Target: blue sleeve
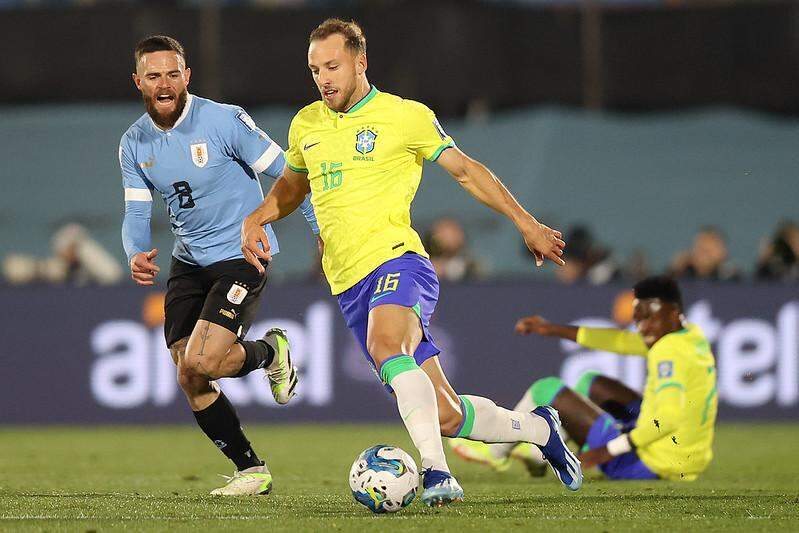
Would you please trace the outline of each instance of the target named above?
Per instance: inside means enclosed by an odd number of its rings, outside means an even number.
[[[277,179],[281,177],[286,161],[285,157],[285,153],[281,150],[277,157],[274,160],[262,173],[266,175],[275,179]]]
[[[129,145],[124,137],[119,149],[119,158],[124,189],[125,207],[124,217],[122,225],[122,237],[123,245],[129,264],[131,258],[137,253],[149,251],[151,239],[150,223],[152,208],[152,194],[153,186],[145,177],[136,163]]]
[[[123,245],[129,265],[133,256],[139,253],[149,251],[151,239],[150,214],[151,209],[144,209],[143,202],[125,202],[125,213],[122,226],[122,237]]]
[[[233,107],[233,116],[227,120],[227,127],[223,134],[225,141],[232,155],[249,166],[258,174],[273,168],[276,159],[284,154],[281,147],[270,138],[264,131],[257,127],[254,121],[242,108]],[[269,175],[278,178],[282,169],[282,164],[276,174]]]
[[[315,213],[313,206],[311,202],[311,194],[309,193],[306,197],[302,204],[300,205],[300,209],[308,224],[312,230],[313,234],[318,236],[320,232],[317,221]]]

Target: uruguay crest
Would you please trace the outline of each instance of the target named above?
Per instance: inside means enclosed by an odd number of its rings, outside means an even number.
[[[355,147],[358,152],[364,155],[374,150],[377,134],[369,129],[365,129],[356,134],[356,145]]]
[[[196,166],[201,168],[205,167],[208,161],[208,156],[207,143],[200,143],[196,144],[192,144],[190,148],[192,160]]]

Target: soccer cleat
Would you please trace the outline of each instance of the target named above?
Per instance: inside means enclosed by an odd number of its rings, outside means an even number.
[[[579,490],[582,484],[582,473],[580,463],[577,458],[566,445],[558,431],[561,424],[557,411],[549,406],[539,406],[531,412],[545,419],[550,427],[550,435],[546,444],[538,447],[560,481],[570,490],[574,491]]]
[[[463,501],[464,493],[457,481],[450,473],[439,470],[427,469],[423,471],[423,486],[424,490],[420,498],[424,504],[431,507],[440,507],[453,502],[459,502]]]
[[[265,369],[265,373],[270,383],[270,387],[274,398],[277,403],[283,405],[288,403],[295,394],[295,390],[298,380],[296,368],[292,364],[290,354],[290,348],[286,333],[283,329],[273,328],[266,332],[263,339],[267,344],[273,348],[275,354],[272,363]]]
[[[225,486],[212,490],[210,495],[238,496],[241,495],[265,495],[270,493],[272,489],[272,477],[265,465],[262,465],[235,472],[232,476],[223,476],[227,482]]]
[[[510,457],[521,462],[531,477],[542,477],[546,472],[547,463],[543,456],[539,448],[529,443],[520,443],[511,450]]]
[[[453,438],[448,440],[451,448],[459,457],[465,460],[486,465],[490,467],[497,472],[502,472],[507,470],[510,466],[510,462],[509,458],[497,458],[493,456],[488,445],[479,441],[475,441],[459,438]]]

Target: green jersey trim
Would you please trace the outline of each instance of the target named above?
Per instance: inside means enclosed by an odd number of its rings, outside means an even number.
[[[455,146],[454,142],[450,141],[450,142],[442,144],[432,155],[427,161],[435,162],[440,156],[443,151],[447,149]]]
[[[295,172],[302,173],[308,173],[308,168],[296,167],[287,162],[286,161],[286,166],[291,170]]]
[[[349,114],[357,111],[367,104],[370,100],[374,98],[379,92],[374,85],[372,85],[370,91],[358,102],[348,110],[344,112]]]
[[[685,386],[681,383],[672,381],[661,384],[661,385],[655,389],[655,393],[657,393],[664,389],[669,388],[677,388],[683,390],[685,390]]]
[[[711,403],[713,399],[717,394],[717,389],[715,385],[706,398],[704,403],[704,407],[702,413],[701,424],[703,425],[707,422],[708,418],[709,410]]]

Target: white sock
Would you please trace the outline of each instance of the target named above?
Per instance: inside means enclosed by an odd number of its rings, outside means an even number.
[[[500,443],[496,444],[490,444],[489,449],[492,456],[498,459],[502,459],[508,457],[517,443]],[[537,407],[532,398],[532,394],[528,389],[519,401],[514,408],[514,411],[528,413]]]
[[[549,440],[550,428],[546,420],[539,416],[529,413],[508,410],[498,406],[489,399],[477,396],[465,395],[460,397],[466,406],[467,416],[461,433],[468,429],[469,403],[473,409],[471,429],[467,434],[459,435],[488,443],[509,443],[526,442],[543,445]]]
[[[449,471],[444,452],[440,430],[436,397],[433,385],[426,373],[418,367],[398,374],[391,380],[390,385],[395,392],[399,412],[414,444],[420,452],[422,468]]]

